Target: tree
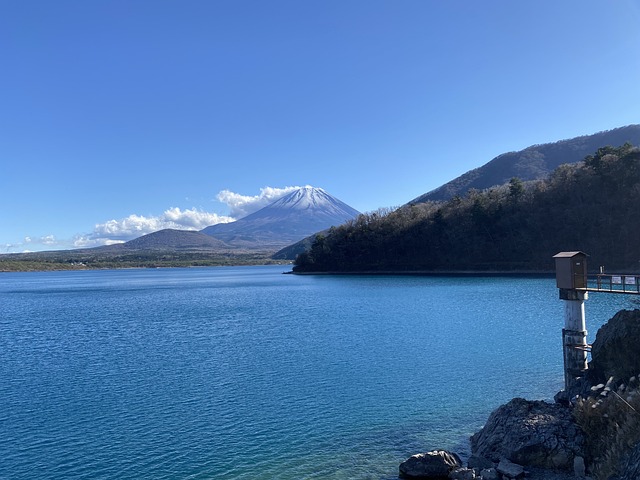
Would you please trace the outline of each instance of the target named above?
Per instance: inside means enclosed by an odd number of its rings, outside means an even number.
[[[524,193],[524,185],[521,179],[517,177],[512,177],[509,183],[509,194],[511,199],[517,202],[519,200],[520,200]]]
[[[334,229],[325,237],[320,237],[306,256],[299,257],[294,270],[302,271],[435,270],[512,270],[517,269],[552,270],[552,255],[563,250],[583,250],[610,268],[637,268],[639,256],[636,241],[640,235],[640,151],[629,144],[619,148],[603,147],[580,163],[561,165],[546,179],[526,184],[516,176],[504,185],[483,191],[471,189],[466,197],[456,197],[449,201],[405,206],[390,212],[374,212]]]

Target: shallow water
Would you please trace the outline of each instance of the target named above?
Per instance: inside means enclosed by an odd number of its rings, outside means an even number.
[[[561,334],[564,311],[553,278],[374,276],[282,276],[283,267],[228,267],[214,268],[23,273],[0,273],[0,479],[144,479],[396,479],[398,464],[414,452],[446,447],[465,454],[468,436],[481,427],[491,410],[515,396],[550,399],[562,386]],[[633,297],[594,293],[585,305],[591,341],[599,325],[621,308],[635,308]]]

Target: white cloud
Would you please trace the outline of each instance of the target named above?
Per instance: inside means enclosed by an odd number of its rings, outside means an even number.
[[[175,207],[165,211],[163,216],[164,220],[181,226],[185,229],[193,229],[200,230],[208,226],[220,223],[228,223],[236,220],[231,216],[222,216],[215,213],[206,212],[195,209],[180,210],[182,209]]]
[[[105,237],[98,237],[93,234],[89,234],[87,235],[76,235],[73,240],[73,247],[80,248],[88,248],[100,246],[111,245],[117,244],[126,242],[123,240],[115,240]]]
[[[291,186],[282,188],[268,187],[260,188],[260,195],[250,196],[243,195],[227,190],[223,190],[218,193],[217,200],[228,205],[230,209],[230,214],[232,217],[241,218],[254,212],[264,207],[291,192],[300,188],[299,186]]]
[[[58,240],[53,234],[40,237],[26,236],[21,243],[8,244],[0,245],[0,250],[6,253],[20,251],[27,245],[36,250],[41,250],[35,246],[40,245],[50,249],[54,247],[63,249],[70,248],[85,248],[122,243],[149,233],[168,228],[184,230],[201,230],[208,226],[220,223],[228,223],[254,212],[264,207],[285,195],[301,187],[292,186],[283,188],[269,187],[260,188],[260,194],[253,196],[242,195],[228,190],[223,190],[218,193],[217,199],[229,207],[230,212],[229,216],[195,209],[182,209],[175,207],[167,209],[159,216],[147,216],[132,214],[124,218],[109,220],[103,223],[96,224],[92,232],[84,234],[75,235],[71,240]]]
[[[156,231],[162,229],[162,221],[160,217],[148,217],[132,214],[125,218],[117,220],[113,219],[101,224],[96,224],[94,230],[93,235],[108,238],[116,237],[118,239],[135,237]]]
[[[33,250],[24,249],[26,244],[34,246],[39,245],[45,246],[49,251],[53,247],[66,248],[66,244],[60,241],[53,235],[47,235],[35,238],[30,236],[25,236],[22,242],[14,243],[7,243],[0,246],[0,253],[27,253]]]
[[[83,248],[121,243],[160,230],[168,228],[184,230],[200,230],[208,226],[220,223],[227,223],[235,220],[234,218],[194,209],[183,209],[172,207],[159,216],[145,216],[133,214],[120,220],[113,219],[103,223],[96,224],[92,233],[83,235],[77,235],[73,241],[73,246]]]
[[[24,245],[21,243],[5,243],[3,244],[2,245],[2,253],[14,253],[18,251]]]
[[[58,243],[54,235],[48,235],[41,237],[38,242],[39,243],[50,246],[55,245]]]

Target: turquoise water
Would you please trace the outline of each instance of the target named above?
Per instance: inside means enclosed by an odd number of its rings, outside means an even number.
[[[398,464],[411,454],[435,448],[450,448],[465,454],[468,436],[481,427],[491,410],[515,396],[550,399],[562,386],[561,332],[564,311],[552,278],[488,278],[397,276],[282,276],[284,267],[229,267],[219,268],[20,273],[0,273],[0,479],[396,479]],[[585,305],[591,341],[599,325],[621,308],[635,308],[631,297],[594,293]]]

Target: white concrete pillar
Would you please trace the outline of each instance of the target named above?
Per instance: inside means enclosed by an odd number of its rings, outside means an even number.
[[[585,375],[588,368],[588,360],[587,362],[588,349],[584,302],[588,297],[588,292],[564,289],[560,291],[560,298],[564,301],[565,307],[565,323],[563,331],[563,344],[564,366],[565,390],[568,391],[576,384],[579,379]]]

